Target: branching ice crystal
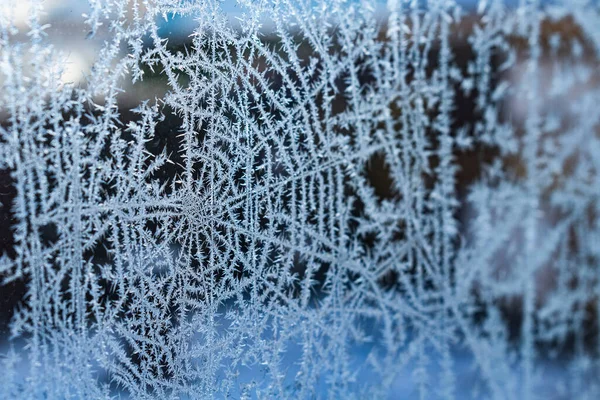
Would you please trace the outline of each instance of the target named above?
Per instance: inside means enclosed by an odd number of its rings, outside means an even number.
[[[16,194],[7,205],[14,246],[2,250],[0,276],[5,288],[20,284],[26,288],[12,315],[0,380],[1,399],[31,399],[361,398],[593,399],[600,397],[600,133],[600,9],[594,0],[519,1],[481,0],[474,8],[455,0],[369,2],[356,0],[262,1],[90,0],[78,36],[96,51],[93,63],[77,83],[66,80],[70,54],[60,51],[43,1],[32,0],[26,25],[17,24],[17,3],[0,5],[0,164]],[[194,27],[183,38],[174,33],[174,24]]]

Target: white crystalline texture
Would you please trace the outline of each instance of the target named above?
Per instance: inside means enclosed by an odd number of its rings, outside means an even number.
[[[49,11],[55,2],[32,1],[25,12],[17,1],[0,5],[0,173],[10,177],[2,189],[10,222],[1,227],[13,243],[0,258],[0,295],[11,316],[9,329],[1,333],[0,399],[176,399],[243,398],[599,399],[600,393],[600,9],[596,0],[480,1],[478,5],[454,0],[405,1],[283,0],[223,2],[215,0],[91,0],[74,6],[67,35]],[[24,294],[13,302],[10,294],[21,284]]]

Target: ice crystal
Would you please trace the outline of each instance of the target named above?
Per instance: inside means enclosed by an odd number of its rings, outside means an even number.
[[[600,394],[600,218],[600,9],[595,1],[479,1],[475,8],[454,0],[406,1],[283,0],[263,1],[90,0],[77,33],[95,52],[94,62],[77,83],[65,79],[70,55],[57,47],[54,28],[45,22],[45,2],[32,1],[26,26],[16,24],[16,3],[0,6],[0,167],[8,171],[15,194],[9,205],[14,246],[1,256],[0,273],[5,288],[20,282],[27,290],[12,314],[10,347],[3,360],[0,396],[7,399],[195,398],[598,398]],[[184,36],[173,31],[177,23],[191,28]]]

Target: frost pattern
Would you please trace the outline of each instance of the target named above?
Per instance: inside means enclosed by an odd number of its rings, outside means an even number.
[[[452,0],[389,0],[386,5],[360,1],[238,0],[239,19],[232,22],[220,1],[132,0],[91,0],[85,19],[90,43],[101,43],[101,50],[83,85],[62,81],[66,56],[56,51],[43,20],[43,3],[34,1],[28,28],[20,31],[12,24],[10,6],[0,16],[0,165],[10,172],[17,192],[13,205],[15,250],[0,260],[3,283],[24,282],[28,290],[11,321],[11,338],[26,344],[4,356],[0,398],[183,398],[597,398],[600,394],[600,269],[600,175],[600,9],[595,1],[520,1],[517,7],[499,0],[480,1],[474,14]],[[123,93],[158,75],[167,82],[167,89],[131,107],[123,105]],[[162,22],[185,17],[195,22],[185,45],[174,45]],[[400,379],[411,381],[413,391],[397,392]]]

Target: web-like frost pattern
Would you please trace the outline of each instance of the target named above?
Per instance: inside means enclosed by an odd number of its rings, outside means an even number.
[[[61,81],[66,58],[55,50],[48,27],[42,24],[43,4],[34,1],[27,29],[14,27],[8,5],[0,17],[0,165],[10,173],[16,195],[11,205],[15,246],[1,257],[0,270],[4,285],[24,282],[27,291],[11,319],[11,348],[4,358],[0,389],[1,398],[239,398],[598,398],[600,394],[600,228],[598,224],[600,185],[600,9],[595,1],[480,1],[474,11],[451,0],[367,2],[359,1],[238,1],[239,19],[228,18],[220,1],[90,0],[87,41],[102,44],[83,84]],[[161,22],[184,17],[195,23],[184,45],[174,45]],[[131,107],[122,100],[130,90],[159,77],[166,87]],[[411,389],[401,393],[399,381],[408,381]]]

